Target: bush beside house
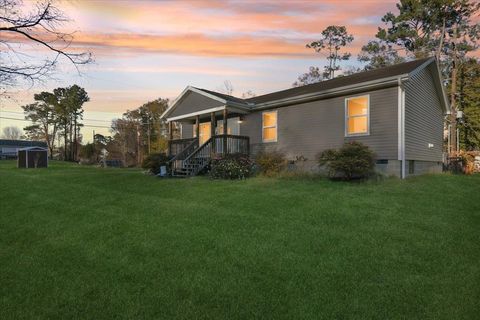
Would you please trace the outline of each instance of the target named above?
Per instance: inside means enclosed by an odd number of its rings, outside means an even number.
[[[259,173],[260,173],[266,176],[273,176],[278,174],[286,169],[288,163],[285,154],[281,152],[277,151],[273,151],[269,152],[262,152],[258,153],[255,159],[255,163],[257,164]]]
[[[163,166],[167,166],[168,160],[169,160],[168,156],[164,153],[155,153],[148,155],[144,160],[141,167],[147,170],[151,173],[156,175],[160,173],[160,167]]]
[[[209,176],[214,179],[229,179],[233,180],[240,179],[245,179],[249,177],[253,174],[253,162],[246,156],[233,154],[220,157],[221,158],[212,159],[210,166]]]
[[[327,167],[328,171],[328,176],[332,179],[341,179],[345,180],[360,179],[364,179],[373,174],[375,165],[374,158],[374,153],[365,145],[359,142],[354,141],[345,143],[340,149],[328,149],[320,153],[318,157],[318,160],[321,167]]]

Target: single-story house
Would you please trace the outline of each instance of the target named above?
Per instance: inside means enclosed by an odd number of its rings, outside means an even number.
[[[434,58],[427,58],[369,71],[362,72],[325,81],[245,99],[191,86],[187,87],[162,116],[169,123],[170,135],[169,150],[172,160],[174,175],[194,175],[201,171],[215,154],[242,153],[254,157],[260,151],[278,150],[285,153],[290,161],[300,167],[314,170],[318,169],[316,155],[324,149],[341,147],[346,142],[356,140],[369,146],[376,153],[377,169],[387,174],[402,177],[417,174],[442,171],[444,120],[450,109],[444,90],[437,62]],[[172,140],[174,128],[180,128],[181,139]]]
[[[17,150],[28,147],[36,147],[47,148],[47,143],[43,141],[38,141],[18,140],[0,139],[0,159],[17,159]]]
[[[48,149],[40,147],[25,147],[27,148],[22,148],[18,150],[17,163],[17,168],[44,168],[48,167]]]

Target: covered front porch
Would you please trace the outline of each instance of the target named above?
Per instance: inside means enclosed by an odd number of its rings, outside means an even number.
[[[235,141],[243,140],[240,138],[249,138],[240,135],[240,124],[243,119],[242,115],[235,113],[229,113],[227,108],[220,111],[207,114],[198,115],[191,117],[168,121],[169,135],[168,151],[169,155],[174,156],[186,149],[186,147],[196,140],[199,147],[210,141],[215,147],[211,150],[218,154],[231,153],[244,153],[249,150],[241,150],[236,147],[240,147]],[[179,139],[174,139],[174,128],[181,128],[193,137],[183,137]],[[185,129],[188,125],[192,129],[192,133]]]
[[[174,175],[196,175],[209,163],[211,159],[229,154],[236,154],[249,155],[249,137],[240,135],[240,124],[243,120],[244,115],[248,113],[248,106],[232,102],[195,88],[186,88],[189,90],[183,93],[170,109],[165,112],[165,117],[168,123],[168,154],[170,158],[171,170]],[[175,139],[174,132],[176,128],[180,128],[181,133],[180,138]]]

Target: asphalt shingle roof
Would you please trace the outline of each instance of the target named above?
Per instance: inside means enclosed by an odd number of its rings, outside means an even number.
[[[228,101],[245,104],[247,102],[243,99],[217,92],[201,88],[195,88],[197,89],[205,92],[211,94]]]
[[[238,103],[249,104],[260,104],[287,98],[338,88],[351,85],[359,84],[365,82],[387,78],[410,73],[432,58],[426,58],[398,64],[378,69],[356,73],[352,75],[340,77],[312,84],[279,91],[250,98],[246,99],[243,99],[209,90],[198,88],[198,89],[226,100]]]

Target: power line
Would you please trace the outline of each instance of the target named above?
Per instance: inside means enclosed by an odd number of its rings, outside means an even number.
[[[11,113],[18,114],[25,114],[22,112],[12,111],[6,110],[2,110],[1,112]]]
[[[85,121],[89,121],[102,122],[106,122],[110,123],[114,120],[119,119],[121,120],[123,118],[114,118],[111,120],[95,119],[83,118],[80,120]],[[24,114],[26,113],[22,112],[12,111],[4,110],[0,110],[0,113],[4,112],[5,113],[10,113],[26,115]],[[162,121],[156,121],[158,122],[153,121],[155,122],[140,122],[137,124],[147,125],[152,124],[156,124]]]
[[[9,120],[22,121],[27,122],[34,123],[33,121],[25,119],[20,119],[16,118],[6,117],[0,116],[0,119],[5,119]],[[101,128],[105,128],[110,129],[113,128],[109,126],[105,126],[91,125],[83,124],[83,127],[88,127]]]
[[[19,121],[23,121],[28,122],[35,123],[34,121],[26,119],[21,119],[8,117],[0,116],[0,119],[14,120]],[[80,124],[84,127],[102,128],[106,128],[110,129],[113,127],[111,126],[92,125],[88,124]],[[140,125],[147,125],[159,123],[157,122],[135,122],[135,124]],[[101,121],[110,122],[112,121],[105,120],[87,119],[83,119],[81,120],[88,121]]]
[[[16,120],[20,121],[33,122],[30,120],[23,119],[13,118],[0,116],[1,119]]]
[[[85,118],[81,120],[87,121],[91,121],[104,122],[109,122],[109,124],[112,120],[93,119],[88,119]],[[6,113],[20,114],[24,115],[26,113],[22,112],[12,111],[5,110],[0,111]]]

